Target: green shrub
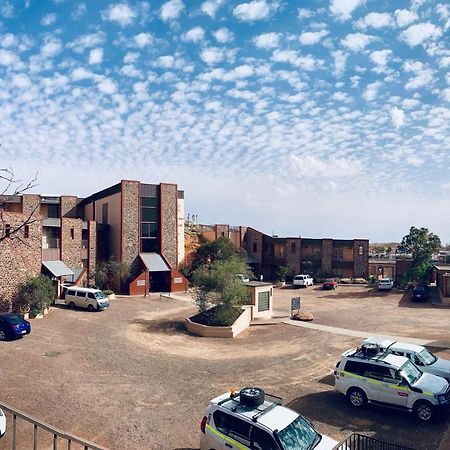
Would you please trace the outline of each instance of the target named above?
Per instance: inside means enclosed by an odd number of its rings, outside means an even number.
[[[35,316],[43,311],[44,307],[49,307],[54,301],[56,294],[55,286],[50,278],[41,274],[39,277],[31,278],[19,285],[18,289],[18,293],[13,303],[13,312],[22,313],[30,312],[32,316]]]
[[[113,295],[114,293],[114,291],[110,290],[105,290],[103,291],[105,295]]]
[[[281,281],[282,282],[286,281],[286,277],[288,270],[286,266],[279,266],[278,268],[276,278],[277,276],[277,281]]]

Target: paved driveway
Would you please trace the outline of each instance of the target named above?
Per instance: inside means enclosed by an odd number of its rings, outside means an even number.
[[[372,408],[357,413],[348,406],[344,397],[334,392],[331,372],[342,351],[358,344],[356,339],[282,324],[254,327],[233,340],[192,337],[185,332],[182,320],[196,310],[188,303],[155,297],[151,299],[121,298],[113,301],[109,310],[100,313],[54,308],[45,319],[32,321],[32,334],[18,341],[0,343],[2,400],[51,424],[114,449],[198,449],[199,422],[209,399],[233,387],[257,384],[273,394],[282,396],[291,406],[313,421],[319,431],[338,440],[351,431],[364,432],[385,440],[404,444],[423,450],[436,449],[448,422],[447,416],[428,426],[419,426],[410,415]],[[315,315],[317,319],[338,326],[346,325],[361,329],[361,314],[354,312],[359,303],[369,304],[363,297],[327,299],[319,291],[309,290],[303,293],[305,304]],[[411,323],[416,322],[415,334],[420,336],[422,311],[418,308],[399,308],[393,300],[391,307],[402,311]],[[293,292],[275,290],[277,308],[283,309]],[[390,300],[381,299],[378,316],[384,317],[383,306]],[[383,323],[397,332],[388,314]],[[441,334],[429,331],[438,339],[446,339],[447,332]],[[326,312],[338,303],[339,313]],[[450,358],[449,350],[441,350],[439,354]],[[7,448],[7,441],[2,441],[0,448]],[[450,311],[441,310],[440,314],[448,315]],[[22,448],[29,448],[24,440]]]

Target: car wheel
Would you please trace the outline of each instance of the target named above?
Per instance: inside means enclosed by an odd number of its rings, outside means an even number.
[[[72,300],[69,304],[69,308],[74,309],[75,308],[75,304]]]
[[[426,401],[419,401],[414,405],[414,409],[413,410],[416,417],[418,419],[422,422],[430,422],[434,416],[433,413],[433,405]]]
[[[89,312],[90,310],[90,312],[94,311],[94,306],[91,304],[89,304],[87,308]]]
[[[2,341],[6,340],[6,335],[4,331],[2,330],[0,330],[0,341]]]
[[[256,407],[264,403],[265,397],[265,393],[261,388],[255,387],[248,387],[241,389],[239,394],[241,403],[247,406],[252,407]]]
[[[367,399],[366,395],[361,389],[357,388],[350,388],[347,392],[347,397],[351,405],[356,408],[360,408],[364,406],[367,403]]]

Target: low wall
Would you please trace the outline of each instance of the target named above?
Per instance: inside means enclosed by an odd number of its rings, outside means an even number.
[[[208,326],[196,323],[187,318],[185,320],[186,327],[189,333],[204,337],[232,338],[244,331],[250,326],[251,316],[251,306],[244,306],[242,314],[237,319],[232,326],[227,327],[215,326]]]

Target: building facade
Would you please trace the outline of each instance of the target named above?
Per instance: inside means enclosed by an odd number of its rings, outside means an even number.
[[[183,277],[175,270],[184,258],[184,193],[176,185],[163,183],[155,185],[129,180],[123,180],[117,184],[84,198],[73,196],[45,196],[37,194],[27,194],[16,196],[3,196],[0,209],[0,236],[5,237],[0,244],[0,310],[9,309],[18,285],[29,277],[43,273],[50,276],[55,282],[56,295],[60,291],[62,281],[69,281],[84,285],[88,284],[97,264],[112,257],[128,266],[130,270],[129,283],[146,272],[147,283],[140,285],[139,293],[147,293],[151,290],[177,290],[177,284],[172,281]],[[8,236],[10,231],[27,222],[18,232]],[[157,271],[147,264],[150,260],[156,264]],[[156,255],[149,259],[146,254]],[[127,290],[129,285],[124,285],[122,289]]]

